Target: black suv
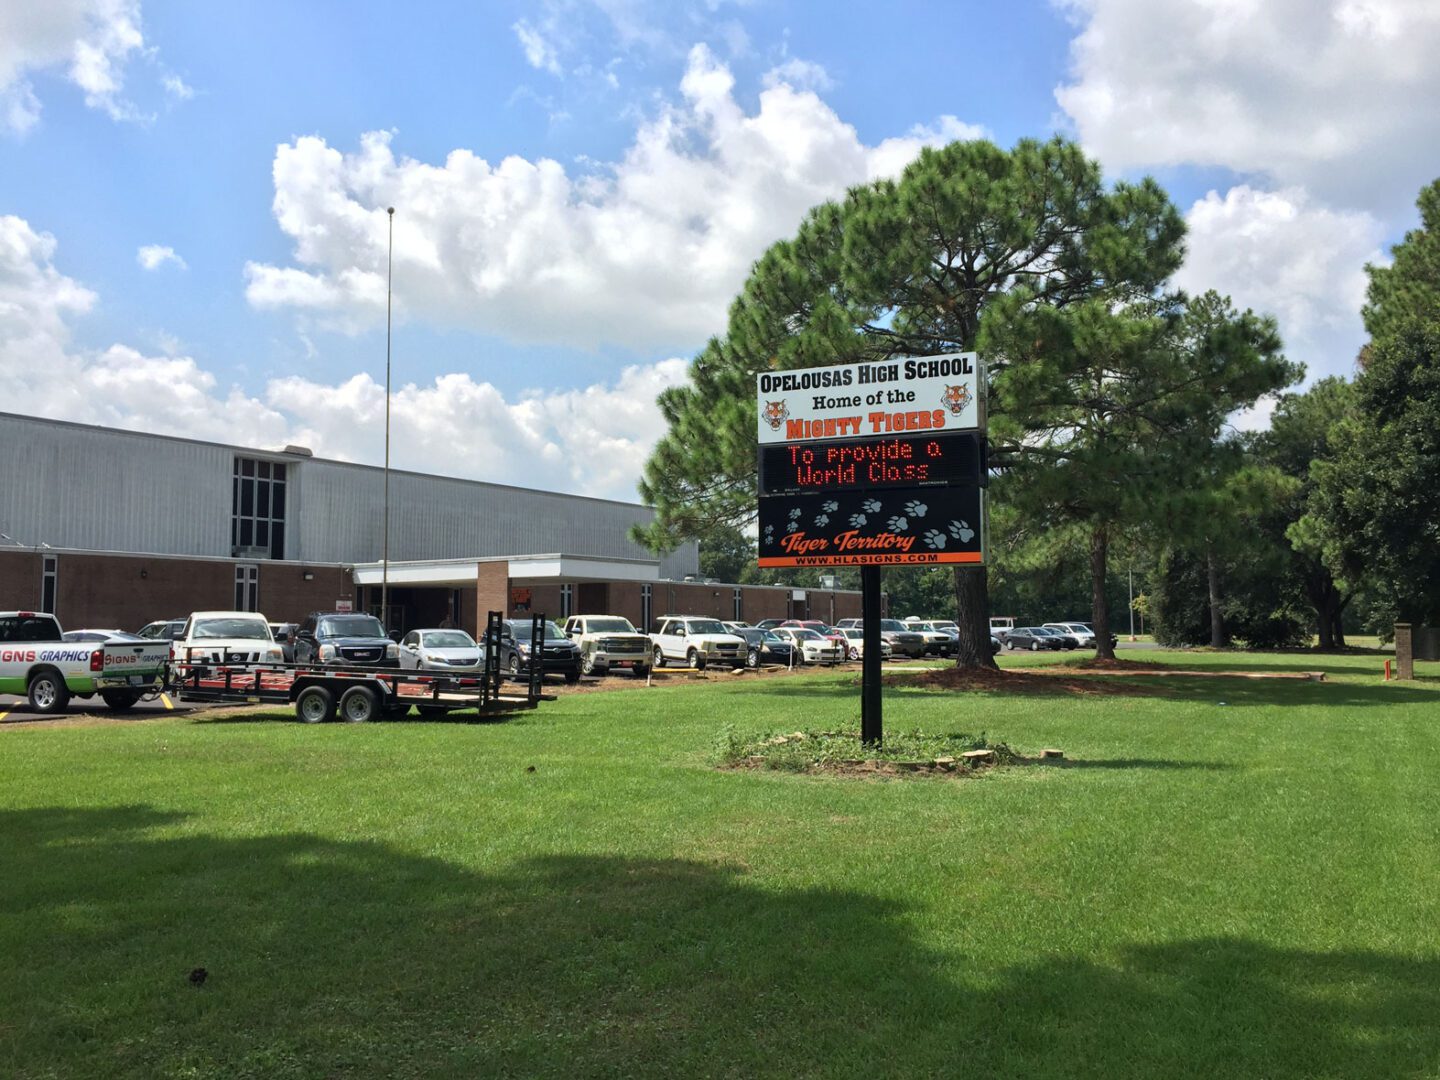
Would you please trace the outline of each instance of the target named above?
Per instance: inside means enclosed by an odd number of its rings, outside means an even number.
[[[310,614],[293,634],[293,660],[299,664],[323,664],[355,666],[399,667],[399,646],[385,635],[382,624],[377,617],[360,613],[315,612]]]
[[[568,683],[578,682],[581,674],[581,651],[579,646],[564,635],[553,621],[545,620],[543,624],[542,662],[541,669],[544,674],[562,674]],[[501,623],[501,637],[497,647],[500,670],[516,680],[528,674],[530,667],[530,651],[532,643],[532,623],[528,620],[506,620]]]

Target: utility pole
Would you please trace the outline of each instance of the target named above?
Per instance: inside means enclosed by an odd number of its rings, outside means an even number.
[[[381,621],[384,632],[388,635],[390,629],[388,615],[389,515],[391,379],[391,305],[393,274],[393,225],[394,207],[388,207],[387,286],[386,362],[385,377],[385,428],[383,505],[382,516],[382,588]]]

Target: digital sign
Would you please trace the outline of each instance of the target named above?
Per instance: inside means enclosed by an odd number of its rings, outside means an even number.
[[[936,487],[826,493],[807,492],[761,498],[759,506],[759,567],[816,567],[825,566],[979,564],[983,562],[984,492],[975,486]]]
[[[809,491],[840,491],[952,485],[984,486],[987,478],[982,438],[975,432],[907,435],[880,439],[857,439],[818,443],[762,444],[760,448],[759,492],[762,496]]]

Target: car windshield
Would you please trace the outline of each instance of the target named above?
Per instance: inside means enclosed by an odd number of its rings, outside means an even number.
[[[636,633],[635,628],[627,619],[616,617],[588,619],[585,625],[587,631],[593,633]]]
[[[737,628],[731,632],[742,638],[748,643],[757,643],[764,640],[765,632],[754,628]]]
[[[1033,628],[1031,632],[1038,636],[1060,636],[1058,631],[1049,628],[1041,627]]]
[[[890,619],[883,619],[880,623],[882,630],[894,632],[904,632],[908,630],[907,626],[898,620]]]
[[[263,621],[239,618],[213,618],[197,620],[192,629],[191,637],[195,640],[217,639],[272,640],[268,625]]]
[[[688,632],[695,634],[724,634],[729,633],[718,620],[709,620],[700,619],[690,621],[687,625]]]
[[[534,625],[528,621],[521,622],[517,621],[508,624],[511,635],[519,641],[527,641],[531,640]],[[553,621],[545,620],[542,632],[545,640],[568,640]]]
[[[324,637],[359,637],[380,638],[387,637],[379,619],[373,616],[358,614],[352,615],[334,616],[321,619],[317,628],[317,635]]]
[[[475,643],[468,633],[461,630],[447,629],[427,632],[423,636],[423,645],[428,648],[475,648]]]

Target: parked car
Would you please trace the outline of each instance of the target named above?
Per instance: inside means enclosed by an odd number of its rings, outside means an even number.
[[[132,707],[144,695],[163,688],[169,646],[159,641],[101,641],[65,642],[59,622],[52,614],[26,611],[0,612],[0,693],[26,695],[31,711],[48,715],[63,711],[73,695],[88,698],[98,692],[109,708],[118,711]]]
[[[1073,622],[1066,623],[1058,622],[1048,622],[1043,624],[1043,628],[1055,630],[1063,634],[1067,634],[1076,638],[1078,643],[1079,647],[1092,647],[1095,642],[1095,635],[1089,627],[1081,623]]]
[[[857,625],[843,628],[838,628],[846,639],[846,650],[848,658],[853,661],[863,660],[864,652],[863,629]],[[891,659],[893,652],[892,644],[881,635],[881,660]]]
[[[405,635],[399,644],[399,668],[409,670],[441,671],[458,674],[474,674],[483,670],[484,650],[465,630],[451,628],[413,629]]]
[[[666,616],[656,621],[655,631],[651,634],[653,663],[657,667],[664,667],[671,659],[701,670],[712,663],[741,667],[745,665],[749,647],[744,639],[726,630],[718,619],[683,616]]]
[[[170,619],[150,622],[137,631],[137,636],[146,640],[164,640],[172,644],[171,657],[175,658],[175,651],[172,645],[184,631],[186,620],[182,619]]]
[[[1004,639],[1005,646],[1011,650],[1024,649],[1035,651],[1046,649],[1058,651],[1065,646],[1060,637],[1038,627],[1017,627],[1010,630]]]
[[[894,619],[881,619],[880,624],[882,637],[890,643],[893,653],[915,659],[923,658],[926,651],[926,640],[921,634],[908,628],[902,621]]]
[[[731,631],[744,640],[747,646],[746,667],[755,668],[767,665],[777,665],[790,666],[796,657],[792,643],[778,635],[775,631],[762,629],[755,627],[738,627]]]
[[[842,662],[847,656],[846,648],[808,628],[780,626],[771,632],[788,641],[799,650],[799,656],[806,664],[816,664],[820,663],[835,664]]]
[[[830,626],[819,620],[787,620],[780,627],[797,627],[811,630],[835,644],[842,650],[842,654],[848,655],[848,641],[842,630]]]
[[[931,623],[919,620],[905,619],[904,624],[908,630],[921,634],[925,643],[925,654],[940,656],[951,655],[958,651],[958,635],[943,631]]]
[[[271,623],[270,627],[274,640],[281,645],[286,662],[294,662],[294,636],[299,627],[299,624],[284,622],[286,623]]]
[[[498,648],[498,662],[501,670],[514,679],[528,678],[532,666],[533,624],[530,619],[502,620],[499,642],[492,647]],[[541,669],[542,675],[562,675],[567,683],[577,683],[581,674],[581,648],[568,638],[552,620],[544,620],[542,624]]]
[[[374,616],[362,613],[313,612],[300,624],[294,635],[293,658],[294,663],[394,668],[399,666],[399,645],[389,639],[379,619]]]
[[[757,628],[764,629],[773,629],[786,621],[783,619],[767,618],[762,620],[756,624]]]
[[[283,662],[283,649],[273,640],[268,623],[262,614],[242,611],[200,611],[191,614],[172,647],[172,654],[178,662],[186,666],[209,665],[242,665]]]
[[[628,669],[637,678],[645,678],[650,672],[650,640],[623,617],[606,615],[582,615],[569,617],[564,625],[565,633],[580,649],[582,674],[603,676],[612,669]]]
[[[1061,631],[1051,626],[1035,626],[1035,632],[1056,638],[1060,638],[1060,647],[1070,649],[1080,648],[1080,639],[1076,635]]]
[[[69,642],[89,642],[106,641],[129,642],[141,642],[146,640],[138,635],[115,629],[84,629],[80,630],[65,631],[62,635],[62,640]]]
[[[1074,649],[1085,645],[1088,641],[1093,640],[1093,635],[1085,631],[1078,633],[1054,624],[1044,624],[1039,629],[1061,637],[1065,648]]]
[[[1002,648],[1002,644],[999,638],[993,634],[990,636],[991,650],[992,656],[998,654]]]

